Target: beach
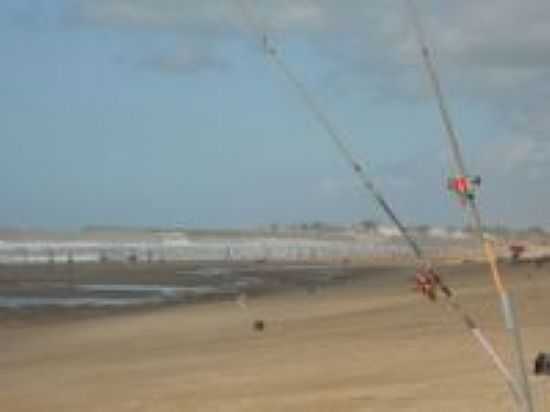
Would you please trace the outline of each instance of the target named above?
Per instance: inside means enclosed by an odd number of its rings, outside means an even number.
[[[439,302],[432,303],[412,290],[413,267],[386,264],[341,267],[339,280],[315,286],[293,280],[292,287],[281,287],[250,294],[245,300],[232,295],[201,301],[122,310],[106,309],[71,316],[59,308],[39,317],[4,315],[0,323],[0,339],[3,348],[0,354],[0,404],[5,411],[410,411],[513,411],[514,406],[503,379],[458,317]],[[550,351],[549,300],[546,295],[550,284],[548,267],[503,264],[503,272],[516,300],[523,328],[525,350],[529,368],[538,351]],[[473,314],[508,363],[512,365],[508,341],[498,309],[498,301],[485,265],[473,263],[442,265],[440,270],[469,312]],[[539,407],[544,404],[544,391],[550,390],[550,383],[543,378],[531,376],[535,401]],[[265,329],[259,332],[252,327],[254,320],[264,320]],[[270,268],[266,276],[284,272],[284,268]],[[281,278],[294,278],[291,270]],[[260,265],[251,271],[262,272]]]

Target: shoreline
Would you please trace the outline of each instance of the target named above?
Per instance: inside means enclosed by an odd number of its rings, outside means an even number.
[[[93,412],[101,410],[170,412],[175,410],[241,412],[356,411],[373,410],[380,412],[419,410],[426,412],[483,410],[490,412],[511,410],[512,402],[502,379],[460,321],[437,302],[433,303],[413,292],[409,286],[410,269],[402,266],[398,268],[360,268],[351,281],[326,285],[311,293],[303,286],[250,297],[245,308],[232,301],[175,306],[66,321],[58,315],[41,323],[23,322],[12,328],[0,323],[0,340],[4,342],[0,357],[2,368],[0,402],[10,412],[37,410],[47,412],[72,411]],[[545,293],[550,286],[549,269],[522,265],[505,265],[503,271],[516,299],[523,328],[526,357],[528,364],[540,350],[547,350],[550,337],[546,315],[550,310],[550,302]],[[485,265],[467,264],[443,267],[441,272],[458,293],[463,306],[476,317],[500,353],[508,354],[508,338],[498,311],[498,302]],[[535,391],[535,401],[541,406],[544,381],[530,375]],[[260,332],[251,327],[256,319],[265,321],[265,329]]]
[[[61,265],[32,265],[0,266],[0,300],[33,298],[45,301],[59,299],[60,305],[51,304],[5,307],[0,307],[0,326],[45,323],[59,321],[81,320],[88,318],[106,317],[120,314],[145,313],[172,307],[221,302],[234,301],[242,294],[252,298],[286,293],[298,290],[310,294],[320,289],[371,280],[379,274],[403,270],[386,264],[353,265],[347,264],[309,264],[258,262],[237,263],[217,262],[179,263],[150,264],[140,263],[104,263]],[[126,299],[130,296],[147,294],[150,290],[163,292],[205,288],[205,283],[212,289],[204,294],[171,295],[147,300],[143,303],[115,306],[116,298]],[[112,305],[89,304],[66,306],[62,304],[64,300],[70,302],[78,296],[84,296],[83,302],[92,301],[88,298],[95,288],[100,290],[95,295],[109,298],[114,301]]]

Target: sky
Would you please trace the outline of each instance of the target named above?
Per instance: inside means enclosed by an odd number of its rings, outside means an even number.
[[[111,225],[213,227],[250,227],[273,223],[387,221],[359,184],[323,129],[300,100],[299,94],[262,52],[260,31],[267,33],[272,44],[348,142],[355,154],[406,224],[462,225],[469,222],[464,210],[446,190],[446,180],[451,172],[446,139],[403,0],[92,0],[3,0],[0,4],[0,109],[2,122],[0,140],[0,226],[68,229],[88,225]],[[549,201],[550,119],[547,108],[550,95],[550,3],[544,0],[464,0],[459,2],[417,1],[470,173],[484,177],[478,200],[487,224],[550,227]]]

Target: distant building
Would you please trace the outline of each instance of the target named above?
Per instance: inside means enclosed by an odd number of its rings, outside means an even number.
[[[379,234],[386,237],[396,237],[400,236],[400,233],[398,229],[394,227],[390,226],[378,226],[377,229],[378,234]]]

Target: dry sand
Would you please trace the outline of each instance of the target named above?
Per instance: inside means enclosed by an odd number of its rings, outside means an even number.
[[[0,323],[0,407],[2,411],[156,411],[420,411],[512,411],[513,406],[502,379],[457,318],[440,304],[431,304],[412,292],[402,277],[388,277],[388,281],[374,284],[358,281],[312,293],[298,291],[250,299],[248,311],[233,302],[200,304],[75,321]],[[550,351],[550,268],[535,269],[531,266],[504,266],[507,280],[519,303],[529,366],[538,350]],[[484,266],[463,265],[443,269],[450,283],[459,291],[461,301],[472,311],[507,358],[507,340],[502,331],[495,295]],[[550,390],[550,380],[532,377],[537,405],[542,406],[544,390]],[[262,333],[251,329],[252,320],[264,319],[267,326]]]

